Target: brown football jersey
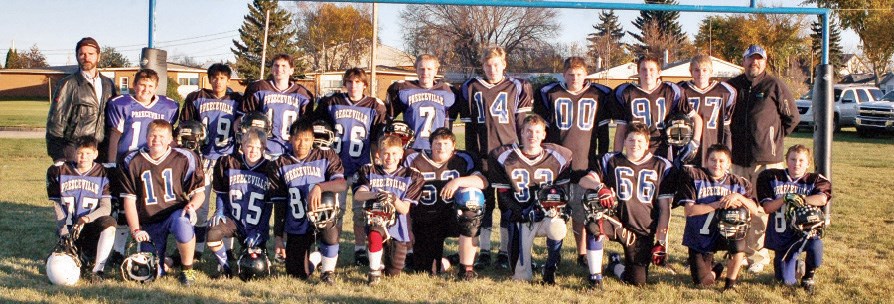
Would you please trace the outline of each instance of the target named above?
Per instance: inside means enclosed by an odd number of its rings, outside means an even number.
[[[504,145],[518,143],[517,125],[532,109],[533,90],[530,83],[522,79],[506,77],[500,82],[495,84],[488,83],[485,79],[477,77],[468,80],[462,85],[460,97],[458,103],[461,120],[471,127],[466,132],[466,151],[477,157],[485,157],[490,151]]]
[[[205,182],[203,169],[198,161],[198,157],[191,151],[178,148],[171,148],[157,160],[153,160],[145,149],[138,150],[130,153],[118,164],[119,172],[118,182],[122,191],[121,196],[135,198],[139,220],[143,223],[153,223],[165,220],[171,213],[184,207],[195,193],[204,191]]]
[[[655,153],[659,156],[668,156],[666,134],[664,134],[664,127],[665,119],[671,114],[678,112],[695,115],[688,103],[684,101],[680,87],[670,82],[661,82],[658,87],[651,91],[647,91],[635,84],[625,83],[616,88],[613,97],[614,101],[610,103],[611,107],[612,118],[619,124],[627,124],[635,122],[643,123],[649,127],[651,132],[650,147],[650,152]]]
[[[649,235],[654,233],[657,225],[659,208],[655,204],[659,199],[666,198],[672,199],[675,193],[675,188],[673,184],[668,178],[672,169],[671,162],[661,157],[648,154],[639,162],[630,161],[620,152],[607,153],[597,164],[597,167],[588,174],[597,174],[605,185],[615,190],[619,204],[620,218],[625,228],[630,230],[639,235]]]
[[[425,216],[429,214],[440,213],[446,211],[453,211],[452,201],[446,201],[441,198],[440,194],[444,186],[451,180],[455,178],[476,174],[480,174],[477,170],[476,162],[471,154],[464,151],[457,151],[444,163],[439,164],[432,160],[429,152],[423,151],[410,154],[405,158],[404,166],[414,168],[421,173],[425,181],[419,203],[411,208],[411,215],[415,218],[418,216]]]
[[[526,156],[518,145],[508,145],[500,147],[490,153],[489,161],[494,173],[491,178],[491,183],[494,188],[501,189],[509,189],[515,193],[513,197],[520,206],[526,206],[534,202],[533,198],[543,185],[560,185],[567,184],[570,179],[570,166],[572,159],[572,154],[570,150],[559,145],[548,143],[542,143],[542,153],[532,157]]]
[[[732,114],[736,97],[736,93],[735,89],[725,82],[712,81],[710,85],[703,90],[699,89],[690,81],[680,83],[683,93],[689,105],[702,119],[702,134],[700,139],[695,139],[700,141],[700,147],[691,165],[698,167],[705,163],[707,155],[702,154],[706,149],[712,145],[717,144],[722,144],[731,149],[730,126]]]

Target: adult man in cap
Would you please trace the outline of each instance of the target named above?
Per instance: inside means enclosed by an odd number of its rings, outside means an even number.
[[[100,59],[100,47],[96,40],[90,37],[85,37],[78,42],[75,49],[79,68],[77,72],[62,79],[58,82],[53,93],[46,126],[46,143],[48,155],[56,162],[68,160],[75,161],[76,148],[75,139],[84,136],[94,136],[103,146],[105,142],[105,111],[108,100],[118,94],[114,82],[109,78],[101,75],[97,69],[97,65]],[[105,149],[99,148],[100,154],[98,158],[100,162],[106,162]]]
[[[744,73],[730,80],[729,84],[737,90],[736,102],[732,117],[731,137],[732,141],[732,173],[747,179],[754,185],[759,173],[768,168],[784,168],[785,147],[783,143],[784,137],[794,131],[800,120],[800,116],[790,92],[783,82],[766,72],[767,52],[760,45],[750,45],[744,53],[743,59]],[[762,212],[757,216],[753,216],[750,228],[746,237],[746,248],[745,253],[750,264],[749,272],[761,272],[770,261],[767,250],[763,248],[764,238],[768,216]]]

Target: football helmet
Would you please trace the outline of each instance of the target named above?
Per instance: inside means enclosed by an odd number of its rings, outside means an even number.
[[[475,188],[459,188],[454,195],[453,200],[456,208],[457,222],[460,228],[460,233],[465,236],[474,237],[480,225],[480,222],[484,215],[485,203],[484,193],[480,190]]]
[[[676,147],[682,147],[688,145],[692,139],[694,133],[691,120],[685,113],[677,112],[668,116],[665,121],[665,129],[669,144]]]
[[[314,138],[313,147],[321,149],[329,149],[330,147],[336,139],[336,135],[331,125],[325,120],[320,119],[313,122],[312,125]]]
[[[728,240],[739,240],[744,239],[746,233],[749,227],[750,219],[750,213],[747,208],[741,207],[740,208],[722,209],[716,210],[716,215],[718,219],[717,226],[721,236]]]
[[[249,244],[243,251],[239,258],[237,264],[238,270],[238,276],[244,281],[248,281],[254,279],[258,279],[269,276],[271,275],[270,266],[270,262],[268,257],[264,248],[253,246],[256,244]]]
[[[72,240],[68,235],[61,237],[57,244],[46,260],[46,274],[50,282],[55,285],[72,286],[79,281],[81,273],[81,263],[77,249]]]
[[[175,132],[175,140],[178,146],[182,148],[191,150],[200,153],[202,146],[207,143],[207,139],[204,125],[200,122],[192,120],[179,121],[180,122]]]
[[[411,146],[415,139],[415,133],[409,125],[403,121],[399,120],[396,120],[384,126],[383,136],[391,134],[398,136],[402,140],[405,149]]]
[[[615,209],[617,206],[617,200],[613,200],[614,205],[610,208],[606,208],[600,203],[600,199],[598,190],[587,189],[584,193],[581,199],[582,205],[584,209],[587,213],[588,217],[592,217],[596,219],[606,216],[615,216]]]
[[[241,136],[246,133],[253,127],[259,128],[265,132],[269,138],[272,134],[272,124],[265,113],[257,111],[247,113],[241,117],[238,132],[236,132],[236,138],[237,142],[241,142]]]
[[[560,186],[554,185],[549,186],[545,186],[540,189],[537,194],[537,203],[544,212],[546,217],[551,217],[549,218],[565,215],[568,200],[568,197],[564,189]]]
[[[396,223],[396,209],[392,200],[393,196],[383,192],[379,194],[375,200],[370,200],[365,203],[364,208],[366,215],[367,223],[372,227],[383,228],[384,230]]]
[[[824,213],[820,207],[809,205],[804,205],[799,207],[790,207],[786,215],[788,221],[793,230],[809,237],[816,236],[822,236],[823,229],[825,222]]]
[[[155,255],[156,249],[155,244],[150,241],[145,243],[150,244],[151,250],[146,252],[136,252],[127,257],[122,263],[120,268],[122,277],[125,281],[133,281],[143,283],[153,282],[160,274],[160,259]],[[128,249],[132,248],[135,244],[139,244],[139,242],[129,244]]]
[[[323,230],[332,226],[337,220],[339,216],[340,210],[337,193],[327,191],[321,193],[321,201],[319,207],[314,211],[308,213],[308,217],[310,221],[314,225],[317,230]]]

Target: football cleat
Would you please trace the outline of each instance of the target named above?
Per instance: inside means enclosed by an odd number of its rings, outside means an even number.
[[[508,254],[504,252],[500,252],[497,257],[496,262],[497,267],[498,267],[502,269],[510,269],[510,262]],[[535,267],[533,261],[532,263],[532,268]]]
[[[186,120],[184,121],[180,121],[175,131],[175,141],[179,147],[193,151],[200,155],[201,155],[201,149],[207,142],[205,127],[201,122],[192,120]]]
[[[381,281],[381,271],[373,271],[375,272],[370,272],[368,275],[367,285],[372,286],[378,285]]]
[[[725,281],[725,285],[723,289],[723,291],[727,291],[734,290],[737,286],[737,280],[728,278],[726,278]]]
[[[547,285],[554,285],[556,284],[555,277],[555,269],[551,269],[544,267],[542,274],[543,279],[543,283]]]
[[[578,266],[587,267],[588,265],[587,259],[585,254],[583,255],[578,255],[577,260],[577,264]]]
[[[478,256],[474,265],[474,269],[482,270],[490,266],[492,261],[491,260],[491,256],[489,252],[482,251]]]
[[[718,262],[712,267],[712,273],[714,274],[715,280],[721,278],[722,273],[724,269],[724,265],[723,264]]]
[[[475,280],[478,276],[477,272],[473,270],[469,270],[461,269],[459,272],[460,279],[464,281],[470,281]]]
[[[588,277],[588,281],[589,285],[592,289],[604,290],[603,282],[603,278],[601,274],[593,274]]]
[[[179,275],[178,280],[181,284],[181,285],[189,287],[190,286],[194,283],[196,279],[197,271],[192,269],[187,269],[189,270],[182,270],[180,274]]]
[[[232,278],[234,273],[232,269],[229,265],[223,266],[219,265],[218,268],[218,272],[216,276],[213,278],[220,279],[228,279]]]
[[[354,256],[354,264],[358,266],[368,266],[369,264],[369,260],[367,251],[364,249],[360,249],[362,250],[356,250]]]
[[[125,258],[123,254],[119,252],[113,250],[110,255],[107,261],[107,265],[108,265],[114,268],[120,266]]]
[[[328,285],[334,285],[335,283],[335,275],[333,271],[326,271],[321,274],[320,281]]]
[[[99,271],[97,272],[88,272],[87,277],[88,282],[95,284],[101,283],[103,281],[109,277],[103,271]]]
[[[813,278],[806,278],[808,279],[803,279],[801,283],[801,287],[804,288],[807,293],[811,295],[815,294],[816,290],[816,286],[815,279]]]

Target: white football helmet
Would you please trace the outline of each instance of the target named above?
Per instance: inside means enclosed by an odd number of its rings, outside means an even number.
[[[67,236],[62,236],[53,251],[46,259],[46,273],[49,280],[53,285],[74,286],[79,280],[81,275],[80,270],[81,263],[77,253],[77,249],[74,245],[72,240]]]

